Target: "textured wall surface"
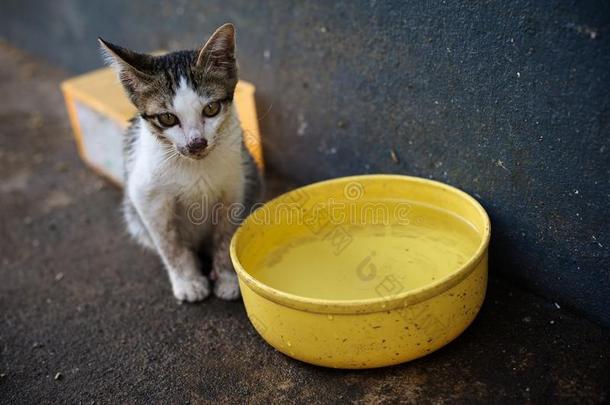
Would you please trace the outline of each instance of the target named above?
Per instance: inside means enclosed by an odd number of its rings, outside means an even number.
[[[489,211],[493,225],[491,271],[504,273],[557,302],[580,309],[594,319],[610,326],[610,127],[610,3],[603,1],[564,2],[540,1],[415,2],[367,1],[308,2],[223,0],[193,2],[129,1],[3,1],[0,19],[0,35],[8,41],[78,73],[101,65],[95,40],[98,35],[136,50],[192,48],[199,45],[223,21],[236,23],[242,77],[256,83],[267,163],[274,169],[302,183],[341,175],[378,172],[403,173],[433,178],[455,185],[476,196]]]

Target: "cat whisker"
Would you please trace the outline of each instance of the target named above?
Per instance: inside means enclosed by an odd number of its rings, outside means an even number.
[[[160,163],[160,165],[165,165],[165,164],[170,162],[170,161],[175,158],[180,154],[175,150],[170,150],[169,152],[165,154],[163,159]]]

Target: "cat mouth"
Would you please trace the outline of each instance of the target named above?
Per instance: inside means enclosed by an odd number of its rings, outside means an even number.
[[[207,156],[212,151],[213,147],[212,144],[204,149],[196,152],[193,152],[178,150],[179,155],[182,157],[193,160],[201,160]]]

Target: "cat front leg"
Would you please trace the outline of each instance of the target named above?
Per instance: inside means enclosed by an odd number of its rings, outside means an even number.
[[[214,288],[214,294],[219,298],[225,300],[234,300],[240,298],[240,293],[237,275],[234,269],[230,256],[230,245],[231,239],[237,227],[240,218],[231,218],[231,210],[224,210],[218,219],[218,223],[214,231],[213,243],[212,266],[212,277],[215,281]]]
[[[201,274],[197,257],[193,250],[183,242],[177,229],[177,223],[175,219],[175,202],[173,198],[166,196],[161,192],[157,193],[141,190],[137,190],[131,193],[131,198],[137,211],[146,227],[158,253],[161,258],[168,273],[174,295],[179,301],[196,302],[205,299],[210,293],[209,283],[206,277]]]

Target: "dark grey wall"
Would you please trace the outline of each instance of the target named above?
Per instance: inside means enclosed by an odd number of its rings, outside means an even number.
[[[487,1],[471,2],[311,1],[307,2],[228,0],[178,2],[154,1],[3,1],[0,32],[8,41],[79,73],[100,65],[95,39],[98,35],[137,50],[168,49],[197,46],[219,25],[227,20],[236,23],[242,76],[258,85],[258,105],[264,133],[266,158],[270,167],[303,183],[335,176],[372,172],[405,173],[437,179],[458,186],[480,198],[493,220],[492,271],[511,276],[553,300],[579,309],[610,326],[609,200],[610,196],[610,4],[606,1]],[[390,157],[393,149],[400,162]]]

